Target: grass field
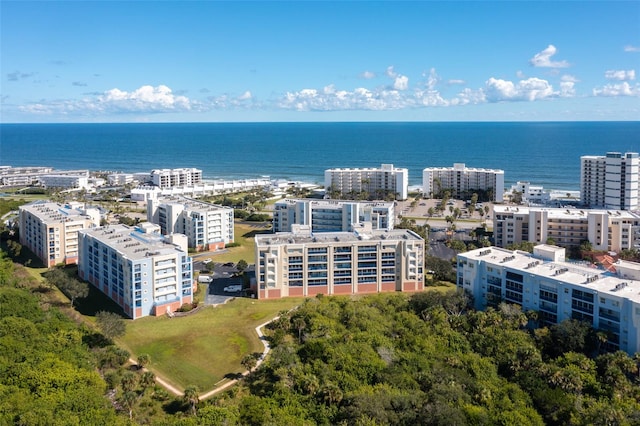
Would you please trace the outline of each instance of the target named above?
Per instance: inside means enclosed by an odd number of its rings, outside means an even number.
[[[203,392],[210,390],[236,375],[245,371],[240,362],[244,355],[254,352],[262,352],[264,348],[255,331],[255,327],[273,318],[281,311],[290,309],[299,304],[304,299],[298,298],[259,301],[251,299],[237,298],[222,306],[214,307],[203,307],[193,314],[182,317],[147,317],[127,322],[126,335],[117,342],[130,352],[135,360],[140,354],[149,354],[151,361],[149,368],[161,377],[181,389],[194,384]]]
[[[255,256],[255,247],[254,238],[256,234],[265,233],[270,233],[270,224],[261,222],[252,223],[250,222],[242,222],[236,221],[234,229],[235,237],[235,242],[240,246],[228,248],[220,252],[192,253],[191,256],[196,260],[199,258],[211,258],[215,262],[232,262],[237,263],[240,259],[244,260],[249,264],[253,264]]]

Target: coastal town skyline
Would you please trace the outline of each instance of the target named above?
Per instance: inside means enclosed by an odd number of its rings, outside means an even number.
[[[636,121],[640,115],[640,85],[635,78],[640,62],[640,36],[638,32],[639,2],[237,2],[40,2],[36,8],[32,2],[2,1],[2,48],[1,121],[5,123],[68,122],[257,122],[284,121]]]

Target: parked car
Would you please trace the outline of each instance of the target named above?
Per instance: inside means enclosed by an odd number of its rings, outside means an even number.
[[[226,292],[232,293],[233,292],[240,292],[242,289],[242,285],[229,285],[231,286],[224,287],[223,291]]]
[[[207,264],[213,261],[212,260],[211,258],[206,258],[202,260],[203,265],[204,264]]]
[[[213,278],[211,276],[207,275],[200,275],[198,278],[198,282],[203,283],[209,283],[213,282]]]

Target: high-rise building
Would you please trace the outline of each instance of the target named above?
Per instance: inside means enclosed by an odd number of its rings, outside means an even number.
[[[148,221],[159,225],[162,234],[166,235],[174,233],[178,233],[186,235],[188,239],[188,247],[200,250],[214,250],[223,248],[234,241],[234,214],[232,208],[208,203],[179,196],[162,198],[158,200],[150,199],[147,203],[147,217]]]
[[[19,215],[20,243],[31,250],[47,267],[52,267],[58,264],[74,264],[78,262],[78,230],[100,226],[100,212],[94,208],[85,209],[81,203],[74,203],[64,204],[49,202],[39,201],[19,207]]]
[[[426,197],[434,198],[441,191],[450,191],[452,198],[459,199],[470,199],[473,193],[484,191],[489,199],[496,202],[503,202],[504,190],[504,171],[496,169],[472,168],[466,167],[464,163],[454,163],[453,167],[431,167],[423,169],[423,192]]]
[[[342,200],[292,199],[285,199],[275,203],[273,214],[273,232],[291,232],[294,225],[310,225],[312,232],[328,232],[351,231],[352,225],[370,222],[373,230],[390,230],[394,229],[395,211],[394,202],[361,202]]]
[[[609,152],[604,156],[581,156],[581,203],[588,207],[624,210],[637,210],[640,206],[640,188],[639,184],[640,168],[640,159],[638,153],[630,152],[623,154],[616,152]]]
[[[611,350],[622,350],[632,355],[640,350],[640,264],[622,261],[615,263],[616,273],[565,262],[565,249],[555,246],[537,245],[533,254],[520,251],[512,251],[494,247],[477,249],[457,255],[457,286],[472,295],[476,309],[481,310],[490,307],[496,307],[503,302],[519,305],[524,312],[536,311],[542,324],[551,325],[570,319],[585,321],[595,328],[605,332],[608,339],[606,347]]]
[[[387,199],[405,200],[408,196],[408,170],[405,168],[396,168],[391,164],[382,164],[380,168],[337,168],[325,170],[324,179],[325,191],[332,198],[349,198],[350,195],[357,196],[366,193],[370,199],[376,199],[380,200]]]
[[[421,237],[410,230],[398,229],[391,231],[372,231],[366,224],[354,232],[334,232],[312,233],[308,226],[294,226],[294,232],[270,234],[260,234],[255,237],[256,247],[255,263],[256,267],[257,297],[266,299],[293,296],[313,296],[321,293],[325,295],[358,294],[398,291],[418,291],[424,289],[424,278],[423,271],[425,243]]]
[[[120,306],[128,316],[134,319],[150,315],[161,315],[177,311],[182,305],[193,301],[193,291],[192,260],[188,255],[185,237],[178,234],[167,236],[161,236],[159,226],[148,223],[144,223],[134,228],[124,225],[119,225],[83,230],[79,232],[80,253],[78,271],[79,276],[90,283]]]

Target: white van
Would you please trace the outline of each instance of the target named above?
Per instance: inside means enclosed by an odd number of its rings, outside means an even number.
[[[242,289],[242,285],[232,285],[230,286],[224,287],[223,291],[226,292],[240,292]]]
[[[207,275],[200,275],[198,278],[198,282],[203,283],[209,283],[213,282],[213,278],[211,276]]]

